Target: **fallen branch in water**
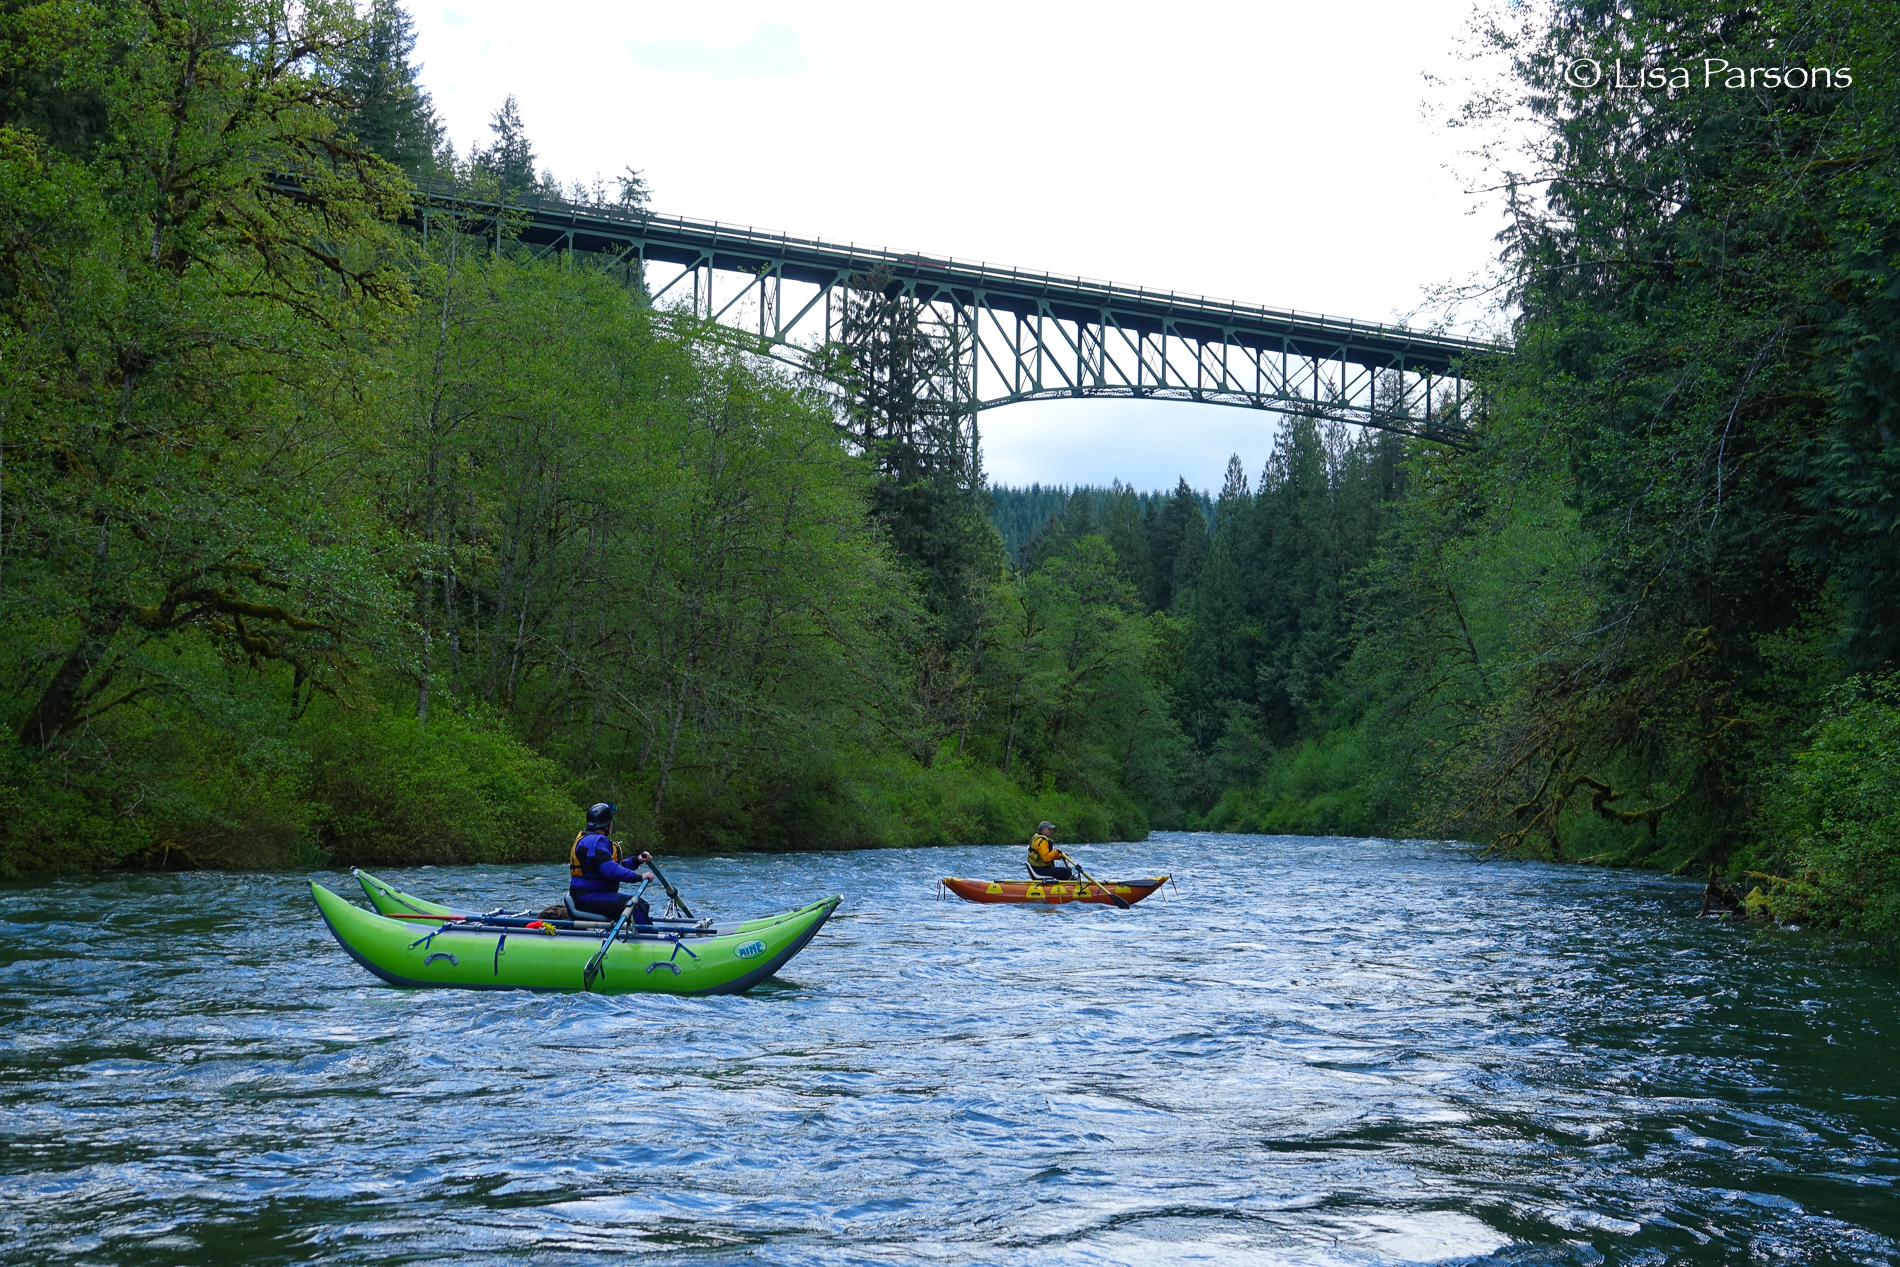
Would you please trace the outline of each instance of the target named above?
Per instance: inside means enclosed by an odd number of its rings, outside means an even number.
[[[1711,907],[1715,908],[1717,913],[1728,912],[1736,919],[1746,919],[1743,901],[1733,889],[1718,880],[1716,867],[1711,863],[1698,918],[1703,918],[1711,913]]]

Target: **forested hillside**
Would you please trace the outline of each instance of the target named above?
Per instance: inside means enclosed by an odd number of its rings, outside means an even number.
[[[906,376],[916,333],[867,278],[856,344],[835,349],[853,406],[725,345],[716,331],[646,305],[636,278],[494,245],[491,226],[403,228],[412,175],[448,176],[492,197],[560,189],[538,165],[511,98],[497,109],[491,138],[456,156],[415,83],[405,14],[213,0],[99,8],[46,2],[0,13],[0,421],[4,421],[0,549],[0,662],[9,737],[0,753],[0,867],[8,869],[563,857],[582,803],[613,798],[632,837],[672,851],[1014,839],[1051,816],[1075,839],[1142,836],[1143,763],[1169,742],[1156,627],[1089,557],[1016,577],[983,517],[973,455],[948,444]],[[642,205],[645,185],[630,171],[615,190],[570,188],[564,196]]]
[[[1364,778],[1334,750],[1318,760],[1306,745],[1341,721],[1340,672],[1355,648],[1354,615],[1364,574],[1397,524],[1407,480],[1406,446],[1397,436],[1296,416],[1279,430],[1271,456],[1255,479],[1233,458],[1218,498],[1195,492],[1182,480],[1169,498],[1143,497],[1119,485],[1107,490],[1079,488],[1017,552],[1027,567],[1040,567],[1086,543],[1105,546],[1131,593],[1170,630],[1167,678],[1178,747],[1170,802],[1152,807],[1162,823],[1252,830],[1362,833],[1400,827],[1409,812],[1407,779],[1395,770]],[[992,493],[1001,508],[1024,496],[1020,489]]]
[[[455,150],[415,81],[406,16],[385,0],[365,14],[217,0],[99,9],[48,1],[0,12],[0,672],[10,737],[0,758],[0,864],[9,869],[555,856],[581,802],[615,798],[634,837],[667,849],[833,847],[1013,839],[1047,816],[1071,839],[1141,836],[1151,824],[1268,831],[1448,835],[1560,860],[1726,870],[1748,911],[1843,927],[1887,945],[1900,930],[1895,651],[1900,650],[1900,117],[1892,70],[1900,4],[1805,0],[1740,10],[1696,3],[1506,5],[1478,28],[1505,77],[1478,85],[1457,122],[1535,138],[1489,159],[1509,211],[1493,298],[1514,324],[1512,352],[1469,367],[1486,400],[1466,446],[1432,445],[1318,416],[1284,418],[1268,462],[1203,493],[1160,471],[1102,488],[989,489],[941,373],[940,332],[881,276],[856,278],[844,337],[806,380],[735,349],[716,330],[647,303],[637,278],[574,260],[534,260],[480,226],[410,228],[411,177],[451,178],[484,195],[646,205],[644,178],[566,187],[539,165],[511,97],[478,143]],[[1636,90],[1568,74],[1580,59],[1688,69]]]
[[[1220,528],[1203,546],[1173,548],[1172,600],[1135,547],[1120,557],[1183,631],[1172,699],[1193,759],[1184,789],[1189,821],[1226,829],[1448,834],[1558,860],[1730,870],[1748,912],[1844,926],[1891,949],[1900,930],[1900,800],[1895,791],[1895,653],[1900,644],[1900,196],[1894,61],[1900,5],[1835,3],[1598,6],[1561,3],[1503,9],[1481,29],[1487,52],[1509,62],[1512,79],[1472,97],[1463,122],[1531,128],[1536,170],[1493,169],[1510,196],[1501,288],[1516,318],[1515,354],[1476,369],[1490,396],[1469,452],[1360,437],[1293,419],[1254,487],[1235,469],[1218,501]],[[1579,59],[1698,68],[1636,92],[1565,77]],[[1706,81],[1705,59],[1759,69]]]

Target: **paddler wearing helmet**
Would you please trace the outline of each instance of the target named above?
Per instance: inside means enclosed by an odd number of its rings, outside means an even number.
[[[1052,837],[1057,828],[1052,822],[1042,821],[1027,848],[1027,866],[1032,875],[1039,879],[1066,881],[1076,878],[1071,869],[1066,855],[1054,847]]]
[[[611,919],[617,918],[630,901],[634,903],[632,918],[636,927],[650,924],[649,904],[618,892],[621,881],[635,882],[649,878],[636,869],[639,864],[652,861],[650,853],[643,852],[632,858],[633,866],[624,864],[619,846],[610,838],[616,805],[610,803],[596,803],[587,810],[584,830],[577,836],[570,854],[570,900],[575,907]]]

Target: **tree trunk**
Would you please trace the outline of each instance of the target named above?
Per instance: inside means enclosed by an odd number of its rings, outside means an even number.
[[[80,687],[101,659],[131,613],[130,605],[119,599],[110,599],[101,610],[110,545],[109,526],[104,521],[97,525],[98,536],[94,550],[88,604],[77,641],[23,721],[19,734],[21,743],[47,749],[70,724],[85,696]]]
[[[115,602],[103,616],[89,610],[76,644],[62,663],[23,722],[19,734],[21,743],[47,749],[71,723],[86,694],[80,690],[86,678],[101,660],[130,613],[128,604]]]

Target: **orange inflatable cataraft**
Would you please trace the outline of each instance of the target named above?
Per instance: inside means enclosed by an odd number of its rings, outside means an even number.
[[[941,882],[942,887],[964,900],[980,903],[1047,904],[1087,903],[1113,905],[1111,894],[1132,905],[1151,894],[1170,879],[1163,874],[1138,880],[1099,884],[1077,881],[1017,880],[1011,881],[977,880],[945,877]]]

